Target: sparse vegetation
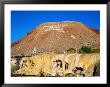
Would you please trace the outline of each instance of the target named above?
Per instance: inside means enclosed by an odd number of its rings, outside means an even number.
[[[76,49],[74,48],[69,48],[71,49],[67,49],[66,52],[67,53],[75,53],[76,51]]]
[[[82,46],[79,50],[79,53],[99,53],[100,51],[100,49],[93,49],[90,47],[86,46]]]
[[[100,49],[92,49],[92,53],[99,53],[100,51]]]
[[[99,53],[100,51],[100,49],[97,49],[86,46],[82,46],[78,51],[79,53]],[[77,51],[75,48],[70,48],[65,51],[67,53],[76,53]]]
[[[92,53],[92,49],[90,47],[86,46],[83,46],[79,49],[79,53]]]

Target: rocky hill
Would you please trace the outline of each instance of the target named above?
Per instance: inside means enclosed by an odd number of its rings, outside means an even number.
[[[65,22],[49,22],[42,24],[35,29],[31,32],[30,32],[24,37],[18,41],[12,44],[11,49],[12,49],[11,54],[14,55],[22,55],[20,54],[27,55],[31,55],[34,49],[36,49],[37,53],[46,52],[62,52],[70,48],[73,48],[78,49],[83,45],[84,45],[94,48],[99,48],[100,46],[100,36],[99,32],[91,28],[86,26],[83,24],[79,22],[67,21],[63,21]]]

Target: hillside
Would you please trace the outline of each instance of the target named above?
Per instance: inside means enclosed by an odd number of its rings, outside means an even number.
[[[37,27],[33,31],[28,33],[27,35],[16,42],[12,44],[11,49],[12,49],[11,54],[14,55],[31,55],[34,49],[36,49],[37,53],[48,52],[50,52],[61,53],[70,48],[73,48],[78,49],[83,45],[85,45],[92,48],[100,48],[100,35],[98,31],[86,26],[83,24],[79,22],[67,21],[63,21],[65,22],[49,22],[42,24]]]

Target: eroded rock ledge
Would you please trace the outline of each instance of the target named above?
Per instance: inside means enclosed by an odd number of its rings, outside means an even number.
[[[11,61],[11,68],[12,76],[40,76],[38,77],[45,76],[43,77],[52,76],[59,76],[63,77],[65,76],[80,77],[84,77],[99,76],[100,74],[100,54],[98,53],[81,54],[76,53],[70,54],[54,54],[42,53],[44,54],[35,55],[37,56],[28,57],[24,57],[20,59],[16,58],[12,58]]]

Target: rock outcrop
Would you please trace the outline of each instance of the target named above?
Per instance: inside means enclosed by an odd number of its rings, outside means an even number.
[[[19,69],[11,73],[15,76],[20,76],[18,75],[23,76],[64,76],[62,77],[67,76],[78,77],[82,77],[87,76],[85,77],[99,76],[100,74],[100,54],[98,53],[82,54],[75,53],[73,54],[46,54],[42,53],[44,54],[40,54],[36,56],[30,57],[26,57],[22,58],[19,62]]]

